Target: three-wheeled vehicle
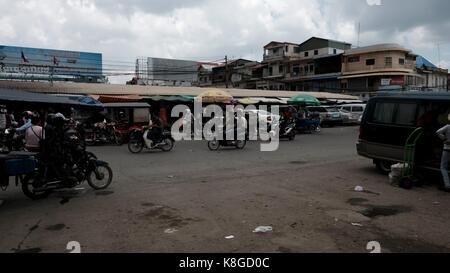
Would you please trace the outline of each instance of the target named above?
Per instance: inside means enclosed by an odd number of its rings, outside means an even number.
[[[111,119],[114,126],[115,133],[117,141],[117,144],[123,144],[128,142],[130,138],[131,133],[136,130],[148,125],[150,120],[150,110],[151,106],[147,103],[137,102],[131,103],[105,103],[104,106],[108,114]]]

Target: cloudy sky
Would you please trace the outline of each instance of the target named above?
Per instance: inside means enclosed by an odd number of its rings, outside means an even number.
[[[300,43],[312,36],[335,39],[357,44],[358,38],[358,24],[361,25],[360,46],[390,42],[399,43],[426,57],[433,62],[447,68],[450,66],[450,15],[450,1],[446,0],[269,0],[130,0],[26,0],[20,1],[0,0],[0,8],[3,12],[0,18],[0,44],[9,45],[98,52],[102,53],[105,63],[122,67],[131,66],[136,57],[141,56],[164,57],[210,61],[218,60],[225,55],[236,58],[240,57],[258,60],[262,60],[263,46],[273,40],[287,41]]]

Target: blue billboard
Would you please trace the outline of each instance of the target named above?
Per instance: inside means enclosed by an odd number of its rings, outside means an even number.
[[[102,54],[98,53],[79,52],[59,50],[18,47],[0,45],[0,79],[32,79],[69,80],[87,82],[99,82],[103,79],[102,62]]]

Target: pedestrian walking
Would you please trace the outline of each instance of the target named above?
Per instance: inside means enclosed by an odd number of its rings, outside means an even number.
[[[437,131],[437,135],[438,135],[440,139],[444,141],[444,145],[443,150],[441,161],[441,170],[444,182],[444,186],[440,189],[447,192],[450,192],[450,178],[448,172],[450,160],[450,115],[448,115],[449,124],[448,124]]]

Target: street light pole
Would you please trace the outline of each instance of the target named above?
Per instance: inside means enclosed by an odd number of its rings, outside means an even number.
[[[225,82],[227,90],[229,87],[229,82],[228,79],[229,81],[228,77],[229,79],[228,74],[228,58],[226,54],[225,59]]]

